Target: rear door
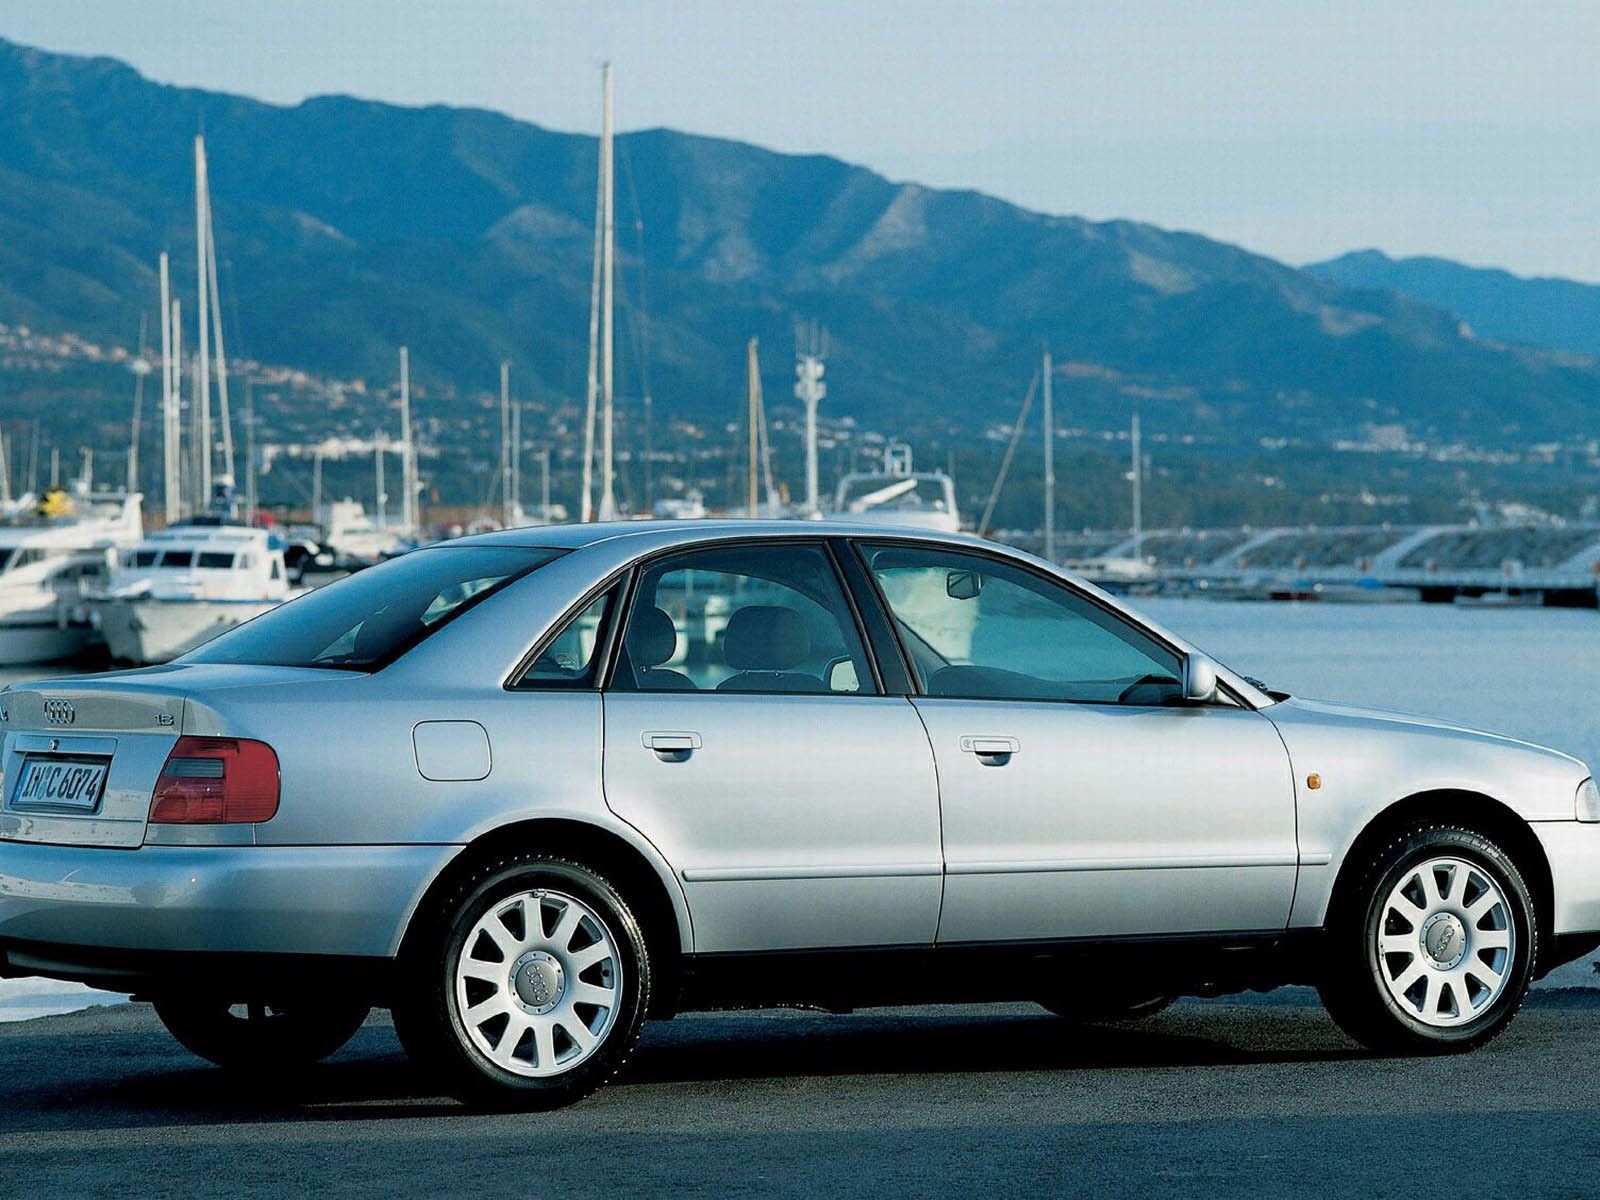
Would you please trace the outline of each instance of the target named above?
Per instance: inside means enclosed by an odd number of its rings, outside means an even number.
[[[1267,718],[1224,697],[1214,704],[1183,703],[1179,654],[1117,613],[1055,580],[1000,557],[924,544],[866,544],[865,556],[920,682],[917,706],[934,746],[942,793],[947,879],[938,938],[943,943],[1279,930],[1286,925],[1297,870],[1294,793],[1287,752]]]
[[[605,691],[604,777],[607,803],[655,844],[681,875],[699,953],[932,943],[938,918],[942,870],[937,785],[927,736],[908,698],[883,694],[830,549],[820,542],[764,542],[710,547],[654,561],[640,568],[610,686]]]

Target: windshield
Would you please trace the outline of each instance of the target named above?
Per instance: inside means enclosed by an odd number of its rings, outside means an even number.
[[[220,637],[181,659],[187,663],[218,663],[330,668],[371,671],[384,667],[490,594],[564,553],[558,550],[484,546],[439,547],[418,550],[333,583],[277,608]]]

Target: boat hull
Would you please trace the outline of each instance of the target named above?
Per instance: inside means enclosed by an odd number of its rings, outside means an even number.
[[[9,620],[0,622],[0,666],[58,662],[76,657],[85,652],[94,640],[95,631],[88,623],[64,624],[51,617],[37,620]]]
[[[145,598],[111,598],[96,602],[93,613],[113,660],[143,665],[163,663],[190,651],[282,602],[275,600],[226,601],[198,600],[165,600]]]

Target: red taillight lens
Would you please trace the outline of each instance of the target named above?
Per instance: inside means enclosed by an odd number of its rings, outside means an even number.
[[[275,815],[279,801],[279,762],[273,749],[262,741],[181,736],[169,754],[153,793],[149,821],[160,824],[228,824],[265,822]]]

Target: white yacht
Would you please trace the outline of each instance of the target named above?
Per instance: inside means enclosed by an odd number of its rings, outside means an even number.
[[[291,594],[281,543],[268,530],[211,517],[195,519],[152,534],[133,548],[122,552],[105,593],[91,599],[92,615],[114,659],[139,664],[163,663],[282,603]]]
[[[327,536],[321,541],[338,556],[357,559],[367,563],[373,563],[415,545],[418,539],[417,530],[409,524],[380,522],[368,515],[360,502],[349,499],[333,502],[329,507]]]
[[[848,473],[839,480],[832,516],[853,522],[916,527],[951,532],[960,531],[960,521],[954,485],[950,476],[942,472],[918,472],[913,469],[911,448],[897,441],[886,446],[883,467],[880,471]]]
[[[120,548],[135,545],[142,536],[141,498],[138,494],[53,491],[15,505],[0,523],[0,666],[57,661],[77,656],[93,641],[94,633],[82,593],[105,581],[111,556]]]

